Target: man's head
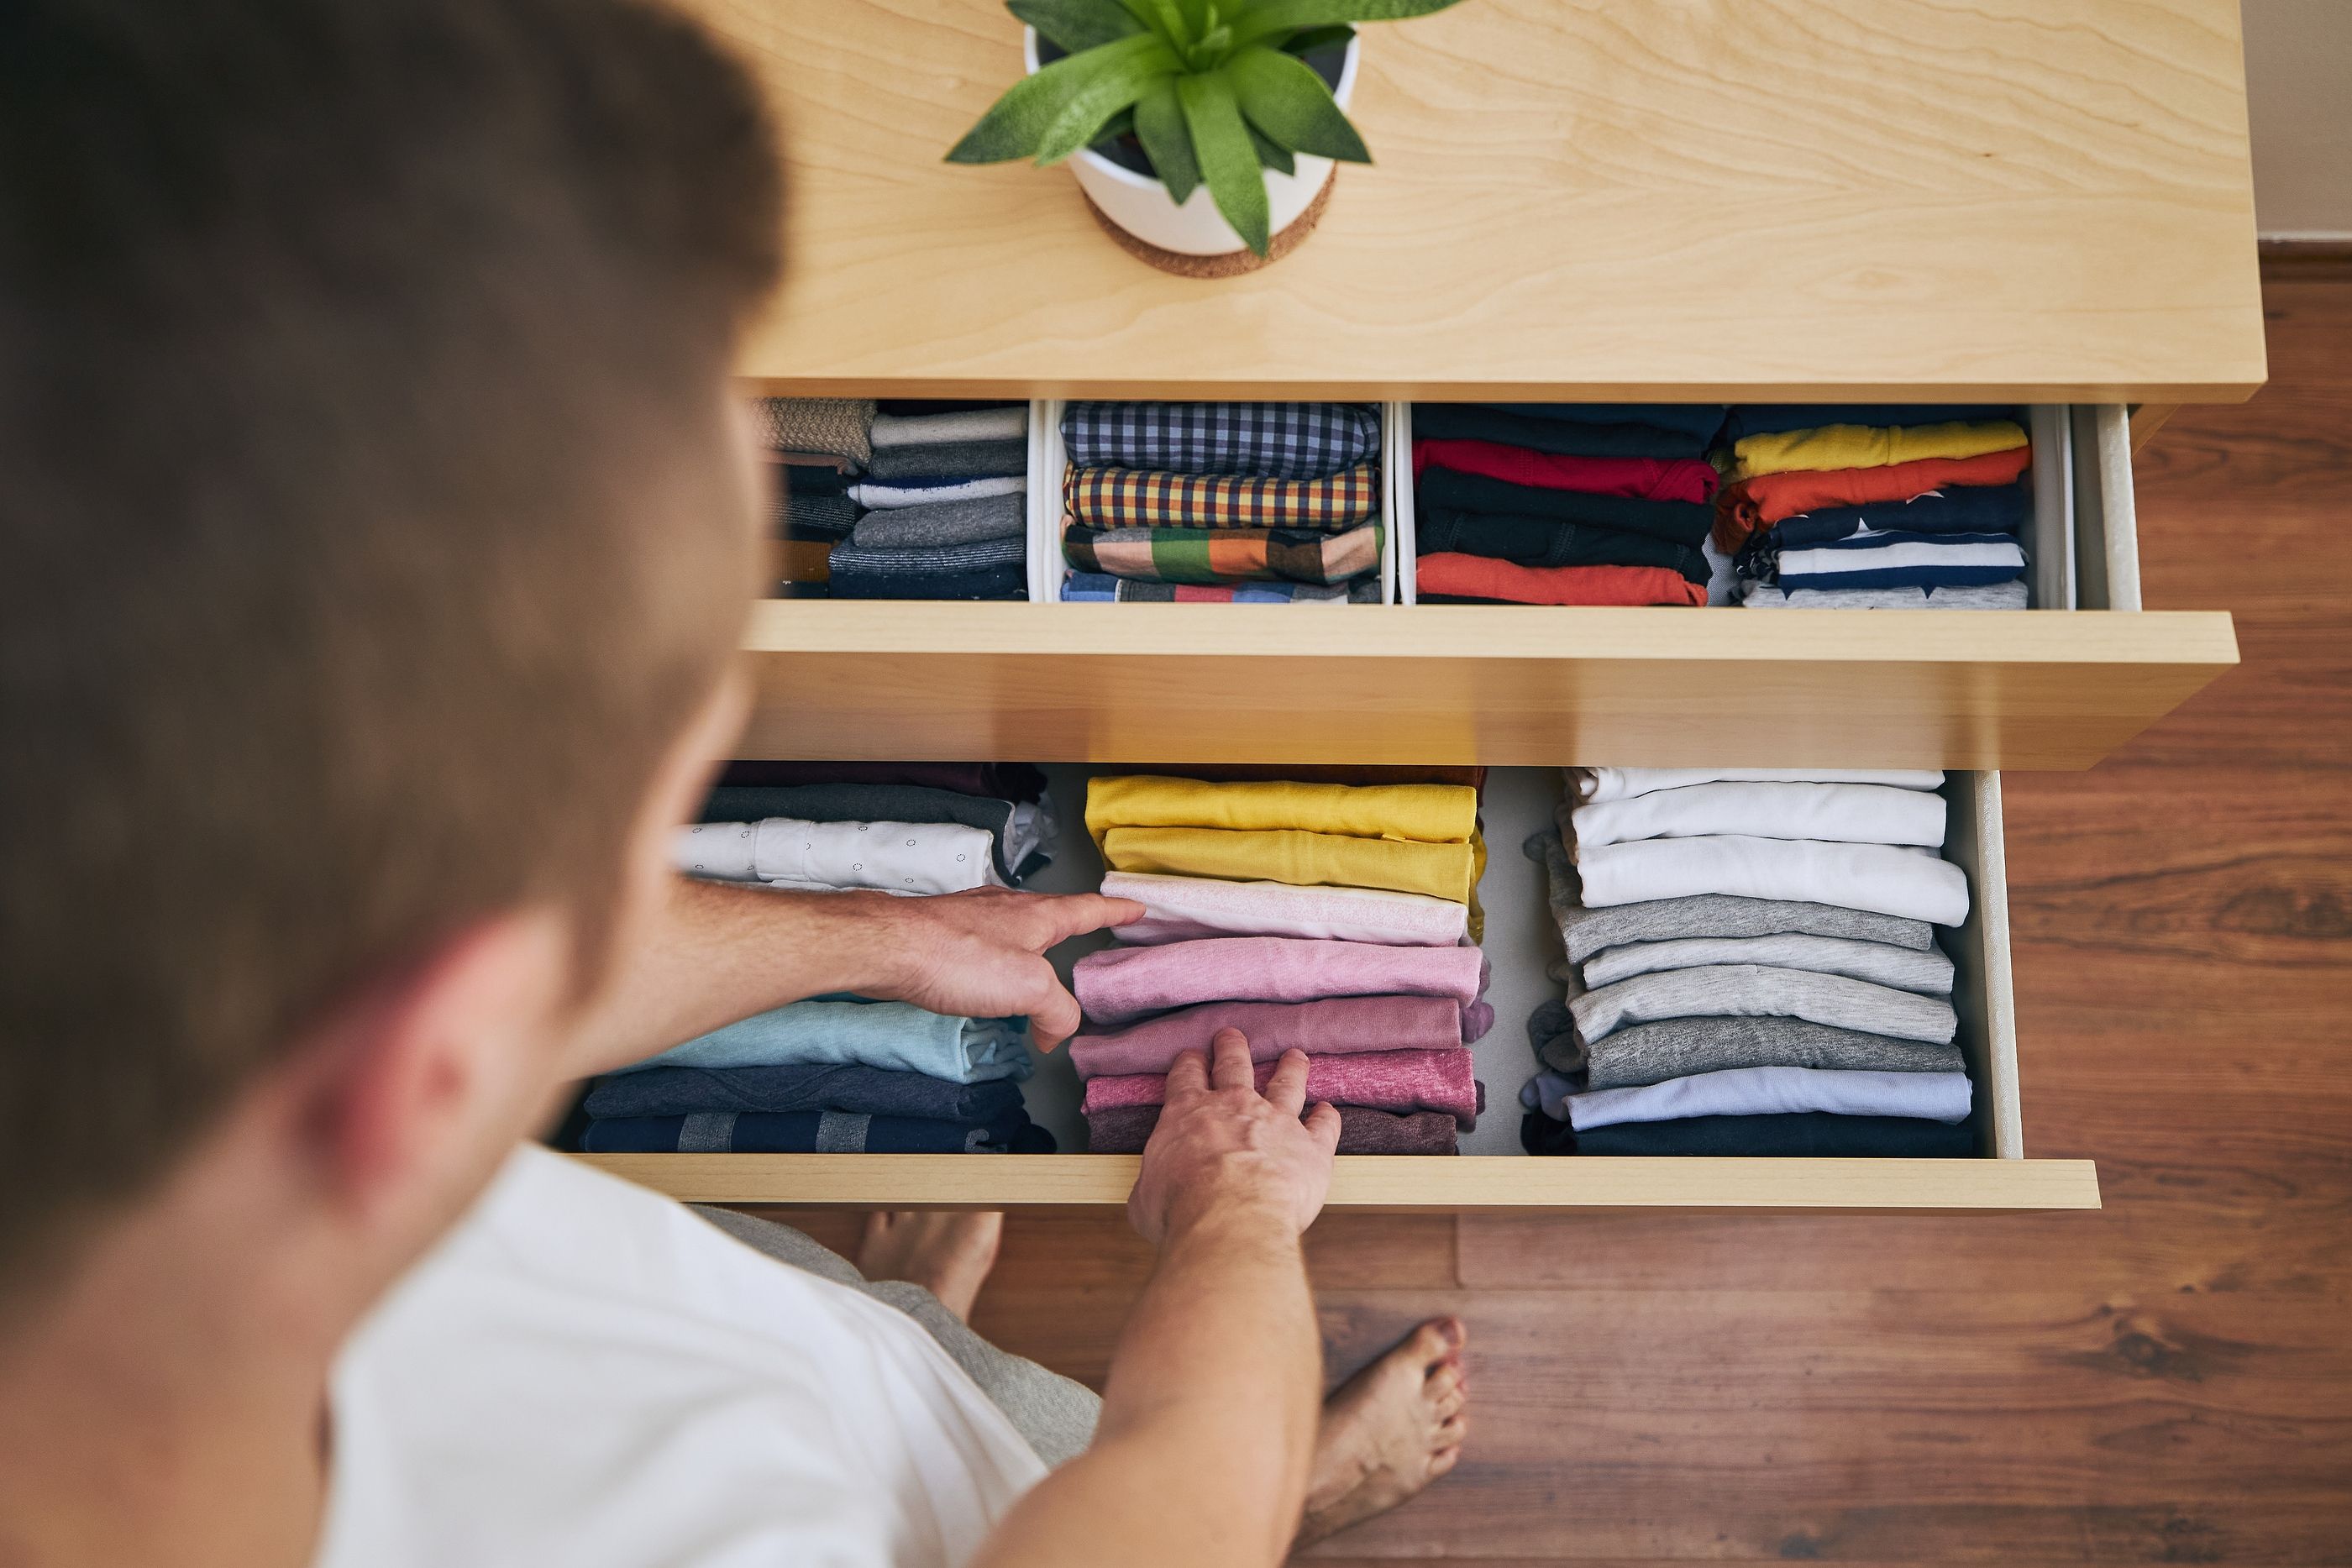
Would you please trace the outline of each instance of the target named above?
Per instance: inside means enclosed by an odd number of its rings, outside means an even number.
[[[726,720],[717,694],[752,570],[750,483],[725,387],[733,338],[777,269],[779,187],[754,89],[688,24],[618,0],[35,0],[0,14],[0,1293],[37,1293],[86,1237],[219,1159],[231,1124],[278,1142],[240,1180],[288,1182],[417,1245],[545,1103],[552,1032],[595,985],[614,933],[657,896],[661,841]]]

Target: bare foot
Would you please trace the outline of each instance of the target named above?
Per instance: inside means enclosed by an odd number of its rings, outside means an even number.
[[[1317,1443],[1304,1518],[1295,1545],[1307,1545],[1399,1505],[1454,1468],[1466,1433],[1466,1382],[1460,1354],[1467,1334],[1460,1320],[1449,1317],[1427,1321],[1398,1345],[1364,1368],[1327,1399]]]
[[[896,1211],[873,1213],[868,1218],[856,1265],[868,1279],[905,1281],[928,1288],[958,1319],[968,1321],[975,1298],[997,1259],[1004,1216],[999,1212]]]

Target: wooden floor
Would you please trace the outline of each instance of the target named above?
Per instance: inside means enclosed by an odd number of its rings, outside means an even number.
[[[2147,604],[2234,611],[2245,664],[2091,774],[2006,776],[2010,886],[2029,1153],[2098,1161],[2105,1211],[2050,1217],[1332,1218],[1312,1232],[1310,1251],[1335,1375],[1441,1309],[1468,1319],[1475,1431],[1462,1469],[1422,1499],[1311,1553],[1318,1563],[1437,1557],[1500,1563],[1715,1563],[1778,1558],[1871,1563],[2352,1563],[2352,270],[2272,276],[2269,387],[2246,406],[2178,413],[2146,455],[2138,492]],[[1097,1381],[1148,1256],[1112,1219],[1018,1218],[975,1321],[1007,1347]]]

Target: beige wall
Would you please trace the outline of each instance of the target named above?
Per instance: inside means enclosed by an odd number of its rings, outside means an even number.
[[[2352,0],[2242,0],[2258,228],[2266,236],[2318,235],[2352,238]]]

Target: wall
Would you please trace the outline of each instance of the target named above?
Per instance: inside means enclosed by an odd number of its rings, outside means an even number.
[[[2325,237],[2352,240],[2352,0],[2242,0],[2258,228],[2264,237]]]

